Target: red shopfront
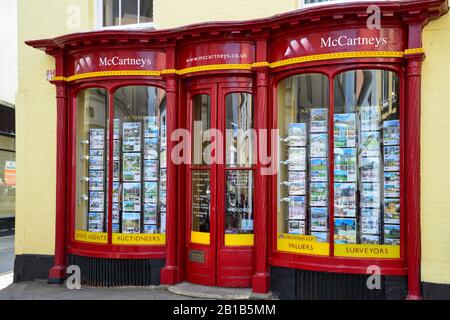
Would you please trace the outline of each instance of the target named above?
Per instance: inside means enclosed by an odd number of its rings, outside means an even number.
[[[317,7],[254,21],[200,24],[171,30],[151,31],[97,31],[26,42],[55,57],[56,73],[52,80],[57,91],[57,189],[55,262],[48,277],[53,281],[63,280],[68,264],[80,264],[84,282],[97,285],[121,285],[174,284],[184,281],[211,286],[252,287],[254,292],[272,291],[284,298],[390,298],[387,292],[398,291],[397,297],[420,297],[419,138],[421,63],[424,57],[421,41],[422,28],[430,20],[447,12],[447,1],[401,1],[377,4],[381,7],[381,29],[367,29],[367,3]],[[368,272],[381,272],[383,289],[374,294],[365,287]]]

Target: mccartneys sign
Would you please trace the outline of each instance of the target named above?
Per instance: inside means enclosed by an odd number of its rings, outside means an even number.
[[[152,65],[152,59],[150,58],[121,58],[117,56],[115,56],[110,58],[106,57],[99,57],[99,66],[101,67],[114,66],[137,66],[141,68],[144,68],[149,66]]]
[[[354,46],[359,46],[368,45],[373,46],[377,48],[382,45],[387,45],[388,41],[387,37],[350,37],[343,35],[338,37],[332,37],[330,36],[326,38],[322,37],[321,36],[320,45],[321,48],[339,47]]]

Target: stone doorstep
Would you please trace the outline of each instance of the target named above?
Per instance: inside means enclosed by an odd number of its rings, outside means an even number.
[[[170,286],[163,286],[170,292],[180,295],[204,299],[227,300],[268,300],[273,299],[272,293],[270,292],[266,294],[256,294],[252,292],[251,288],[227,288],[223,287],[205,286],[183,282]]]

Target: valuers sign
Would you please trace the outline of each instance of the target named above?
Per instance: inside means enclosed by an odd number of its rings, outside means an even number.
[[[73,75],[94,72],[122,70],[160,71],[165,69],[165,53],[157,51],[144,51],[120,51],[98,52],[87,54],[80,54],[74,55],[72,62],[69,66],[73,69],[68,72]]]

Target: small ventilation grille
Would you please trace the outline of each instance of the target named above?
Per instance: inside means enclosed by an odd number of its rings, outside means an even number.
[[[382,284],[381,289],[376,289],[372,290],[368,289],[367,284],[368,275],[344,274],[307,271],[301,270],[297,270],[295,279],[296,283],[296,293],[297,299],[306,300],[310,300],[314,299],[323,300],[337,299],[344,300],[380,300],[385,299],[385,288],[383,278],[381,281]]]
[[[370,289],[366,286],[369,275],[359,274],[348,274],[325,272],[311,271],[282,267],[271,266],[270,270],[271,276],[271,290],[277,298],[293,300],[297,299],[304,300],[372,300],[398,300],[405,299],[407,292],[407,277],[403,276],[381,276],[380,281],[380,289]]]
[[[69,264],[79,266],[81,270],[81,281],[83,285],[94,286],[138,286],[159,285],[160,279],[160,270],[164,265],[164,260],[160,259],[109,259],[86,257],[74,255],[69,255]]]

